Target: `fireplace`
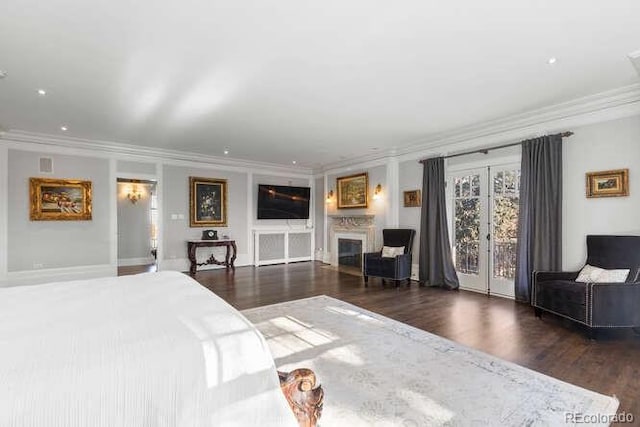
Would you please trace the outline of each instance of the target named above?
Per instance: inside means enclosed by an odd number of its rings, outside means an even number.
[[[358,269],[362,269],[362,240],[357,239],[339,238],[338,241],[338,265],[343,266],[357,267]]]
[[[351,216],[332,216],[329,231],[329,245],[331,252],[329,259],[329,263],[335,266],[347,266],[347,264],[355,268],[361,269],[362,263],[362,253],[375,251],[376,229],[373,215],[353,215]],[[358,245],[357,249],[354,245]]]

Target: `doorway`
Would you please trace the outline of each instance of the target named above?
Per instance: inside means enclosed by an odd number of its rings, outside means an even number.
[[[157,271],[158,235],[158,216],[157,181],[147,180],[117,178],[118,203],[117,207],[118,269],[118,275],[139,274],[137,273]]]
[[[460,280],[461,289],[513,298],[515,273],[520,181],[520,166],[516,163],[457,171],[449,174],[447,186],[450,191],[454,263]]]

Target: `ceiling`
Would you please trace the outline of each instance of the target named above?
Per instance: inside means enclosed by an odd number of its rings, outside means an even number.
[[[605,5],[599,0],[502,0],[416,1],[196,0],[171,1],[167,0],[4,0],[0,20],[0,68],[9,74],[0,81],[0,126],[6,130],[19,130],[124,143],[221,156],[228,150],[228,157],[313,168],[365,154],[409,146],[438,133],[636,83],[639,78],[626,54],[640,49],[640,3],[636,0],[618,0]],[[46,96],[37,95],[40,88],[46,90]]]

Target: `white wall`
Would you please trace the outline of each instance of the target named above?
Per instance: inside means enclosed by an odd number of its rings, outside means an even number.
[[[568,270],[576,270],[582,267],[586,258],[586,247],[585,238],[587,234],[640,234],[640,115],[628,118],[572,129],[576,134],[565,140],[563,154],[564,169],[563,178],[563,209],[564,213],[563,230],[563,269]],[[590,172],[624,168],[629,168],[629,180],[630,196],[610,198],[586,198],[585,193],[586,180],[585,173]]]

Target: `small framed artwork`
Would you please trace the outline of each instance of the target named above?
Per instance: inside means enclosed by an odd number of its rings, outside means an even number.
[[[337,205],[338,209],[355,208],[368,208],[368,173],[361,173],[359,174],[337,178]]]
[[[66,221],[73,220],[92,220],[92,182],[79,180],[69,179],[30,178],[30,220],[35,221],[42,221],[51,220],[55,221],[62,220]]]
[[[404,191],[404,207],[420,207],[421,205],[421,190],[413,190],[409,191]]]
[[[196,177],[190,177],[190,227],[196,227],[227,226],[227,180]]]
[[[617,170],[614,170],[586,173],[586,196],[589,198],[604,197],[612,197],[629,196],[628,169],[621,169]]]

